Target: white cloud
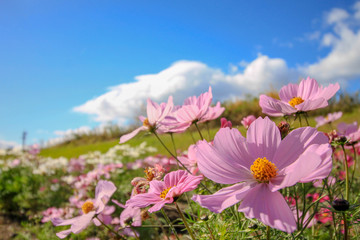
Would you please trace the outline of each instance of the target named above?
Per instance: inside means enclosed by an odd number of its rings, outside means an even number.
[[[19,148],[20,146],[21,145],[17,143],[12,141],[0,140],[0,149],[6,149]]]
[[[75,107],[73,111],[95,115],[95,121],[104,122],[113,120],[123,123],[128,119],[132,119],[146,101],[147,97],[159,102],[166,101],[169,95],[173,95],[175,103],[181,104],[185,98],[207,91],[209,85],[213,86],[214,99],[219,100],[223,100],[236,97],[241,97],[248,93],[257,94],[261,92],[266,91],[272,87],[278,87],[289,79],[293,73],[288,68],[285,61],[281,59],[272,59],[267,56],[259,55],[255,60],[247,64],[243,72],[236,71],[231,74],[226,74],[218,69],[210,67],[203,63],[196,61],[179,61],[175,63],[168,68],[156,74],[143,75],[135,77],[136,81],[132,83],[122,84],[112,87],[110,91],[94,99],[88,101],[83,105]],[[233,68],[234,71],[238,69]]]
[[[327,46],[332,48],[328,55],[318,60],[317,62],[305,67],[301,68],[302,71],[324,83],[337,81],[345,83],[346,81],[354,79],[360,76],[360,33],[359,29],[354,29],[351,27],[359,23],[359,19],[354,18],[356,13],[354,13],[354,17],[350,16],[345,10],[339,9],[333,9],[327,16],[327,23],[333,24],[333,31],[323,35],[322,42],[322,46]],[[360,8],[359,2],[355,4]]]
[[[181,104],[186,97],[199,94],[207,90],[210,84],[213,88],[214,100],[222,100],[242,97],[246,94],[256,95],[272,88],[277,89],[290,81],[296,81],[301,77],[311,76],[324,85],[330,83],[339,82],[343,84],[347,81],[360,76],[360,31],[355,29],[360,18],[360,2],[354,5],[355,12],[351,14],[340,8],[333,9],[325,15],[324,21],[332,30],[328,32],[315,31],[310,34],[304,35],[307,40],[321,40],[319,44],[330,48],[329,53],[316,62],[309,64],[298,63],[298,68],[289,68],[285,60],[280,58],[271,58],[265,55],[259,55],[251,62],[242,61],[238,64],[229,64],[229,73],[225,73],[221,70],[207,65],[198,61],[179,61],[174,63],[169,67],[157,73],[137,76],[133,82],[112,87],[108,92],[81,105],[74,108],[73,111],[93,115],[98,122],[116,121],[120,124],[127,123],[127,119],[132,119],[140,113],[148,97],[158,102],[165,102],[169,95],[173,96],[176,104]],[[274,38],[274,43],[279,44],[278,40]]]

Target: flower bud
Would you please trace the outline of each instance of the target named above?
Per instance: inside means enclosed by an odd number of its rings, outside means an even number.
[[[332,206],[335,210],[340,211],[345,211],[349,209],[349,202],[347,200],[343,199],[336,199],[332,202]]]

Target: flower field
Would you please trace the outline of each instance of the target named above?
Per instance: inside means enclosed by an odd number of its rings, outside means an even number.
[[[172,97],[160,105],[148,98],[147,105],[147,116],[138,117],[143,125],[120,137],[120,143],[108,143],[102,151],[78,152],[72,156],[61,157],[61,150],[53,158],[49,149],[44,149],[45,156],[36,145],[24,152],[2,151],[0,158],[0,204],[1,218],[0,239],[214,239],[357,239],[360,233],[359,177],[360,133],[358,114],[335,112],[315,117],[310,114],[314,111],[327,108],[330,101],[340,89],[339,85],[319,86],[315,79],[307,78],[296,84],[289,84],[280,89],[278,99],[263,94],[259,98],[259,107],[262,112],[261,116],[246,116],[236,123],[220,116],[227,110],[219,102],[212,106],[212,88],[200,95],[187,98],[181,106],[174,106]],[[218,122],[219,126],[207,123]]]

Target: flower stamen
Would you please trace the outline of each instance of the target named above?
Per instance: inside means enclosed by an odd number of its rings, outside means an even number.
[[[250,170],[251,170],[254,177],[256,179],[260,182],[269,182],[270,179],[276,176],[277,176],[277,170],[278,170],[274,163],[266,159],[266,157],[262,158],[257,158],[254,162],[252,166],[251,164]]]
[[[83,207],[81,207],[84,214],[86,214],[93,210],[94,210],[94,205],[91,201],[87,201],[81,206]]]
[[[294,108],[295,108],[295,106],[300,104],[305,101],[300,97],[293,97],[288,103]]]
[[[164,199],[165,199],[167,194],[172,187],[169,187],[165,189],[161,192],[160,197]]]

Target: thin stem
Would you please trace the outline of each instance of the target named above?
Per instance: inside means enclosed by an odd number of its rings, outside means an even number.
[[[136,232],[133,228],[130,229],[133,231],[134,235],[137,240],[140,240]]]
[[[156,227],[165,228],[170,228],[172,227],[169,225],[143,225],[141,226],[133,226],[133,228],[158,228]],[[176,227],[180,227],[183,228],[184,226],[185,225],[177,224],[178,225],[174,224],[171,226]]]
[[[188,132],[189,132],[194,144],[196,144],[196,141],[191,131],[189,129]]]
[[[354,153],[353,162],[354,160],[354,165],[351,179],[350,184],[350,190],[351,188],[354,180],[354,176],[356,169],[356,161],[357,163],[356,156],[357,156],[356,151],[354,144],[352,144],[352,146]]]
[[[123,239],[127,239],[123,237],[122,236],[107,225],[100,219],[99,220],[98,216],[95,216],[96,219],[105,227],[110,231],[115,234],[118,238]]]
[[[301,114],[299,114],[298,117],[299,117],[300,127],[302,127]]]
[[[306,196],[305,185],[306,184],[302,183],[303,193],[303,207],[301,219],[301,225],[299,225],[303,228],[304,221],[306,212]]]
[[[173,232],[177,239],[178,240],[180,240],[175,229],[170,220],[166,214],[163,208],[161,208],[161,211],[165,219]]]
[[[188,173],[192,175],[192,174],[184,164],[173,154],[163,142],[160,138],[155,131],[153,132],[156,137],[162,145],[177,162],[180,163],[180,164]],[[213,193],[202,183],[199,184],[211,194]]]
[[[177,150],[174,139],[173,134],[174,133],[170,133],[171,138],[174,149],[174,154],[177,158]]]
[[[270,240],[270,226],[266,226],[266,239],[269,240]]]
[[[341,145],[342,149],[344,153],[344,163],[346,174],[345,184],[346,190],[345,198],[348,202],[349,200],[349,173],[347,159],[346,151],[345,150],[344,145]]]
[[[199,133],[201,140],[205,140],[204,139],[198,126],[196,122],[194,122],[194,124],[196,127]]]
[[[348,238],[348,230],[347,223],[346,214],[344,213],[342,213],[343,217],[344,225],[344,240],[347,240]]]
[[[211,140],[212,138],[211,137],[209,125],[209,122],[206,122],[206,124],[208,135],[208,139]]]
[[[212,231],[209,226],[207,222],[208,221],[204,221],[206,226],[210,233],[210,237],[212,240],[216,240],[215,239],[213,235]]]
[[[185,217],[179,207],[177,203],[175,202],[174,201],[175,207],[176,205],[177,210],[179,213],[187,229],[187,230],[189,233],[192,239],[193,240],[195,240],[196,239],[193,234],[187,222]]]
[[[308,121],[308,117],[307,119],[308,116],[306,112],[305,111],[304,116],[308,127],[309,126],[310,126],[309,122]]]

